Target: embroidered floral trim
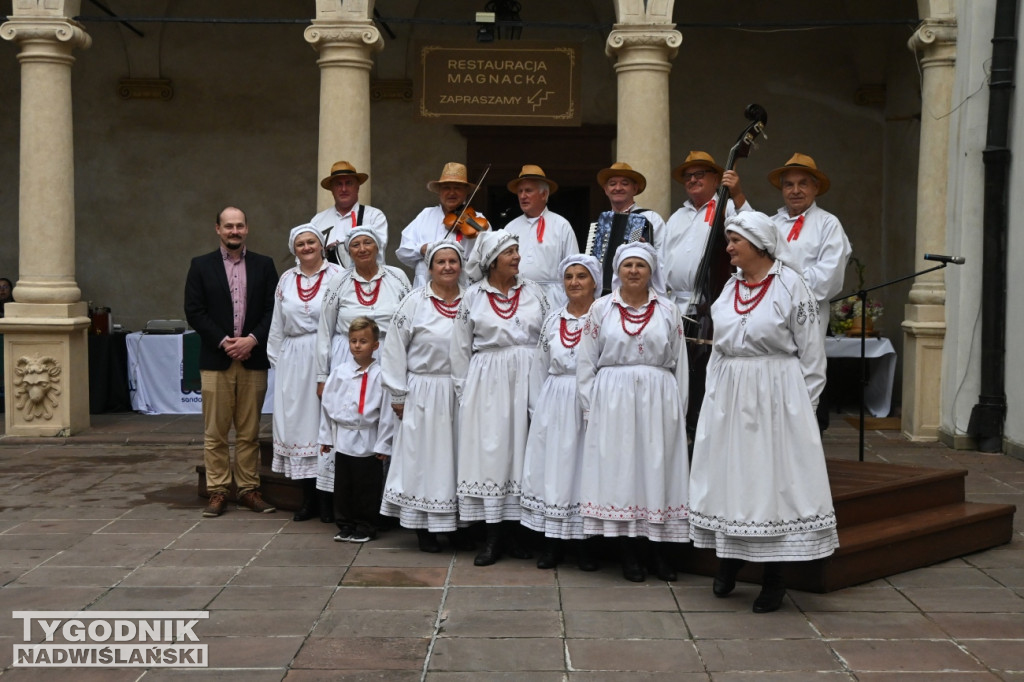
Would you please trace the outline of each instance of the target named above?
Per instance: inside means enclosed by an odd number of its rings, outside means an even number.
[[[428,498],[420,496],[414,496],[399,492],[392,489],[386,489],[383,495],[383,499],[401,507],[406,507],[428,512],[445,513],[452,513],[457,512],[458,508],[457,498],[444,499]]]
[[[547,503],[543,500],[534,496],[523,495],[521,498],[521,503],[524,508],[539,512],[548,517],[563,518],[580,517],[580,503],[572,503],[565,505],[556,505]]]
[[[588,502],[580,504],[580,512],[581,516],[617,521],[628,521],[642,519],[655,523],[664,523],[671,520],[688,518],[688,511],[685,505],[674,507],[670,506],[664,509],[650,509],[644,506],[637,506],[617,507],[613,505],[602,505]]]
[[[457,491],[458,495],[465,495],[477,497],[500,497],[521,494],[521,485],[519,481],[509,480],[499,484],[490,481],[484,482],[476,482],[460,481],[457,487]]]
[[[775,520],[755,522],[747,522],[724,518],[720,516],[710,516],[694,511],[690,514],[691,524],[712,531],[719,531],[731,535],[739,535],[761,537],[775,536],[796,533],[803,533],[836,528],[836,518],[834,512],[799,519],[787,520]]]

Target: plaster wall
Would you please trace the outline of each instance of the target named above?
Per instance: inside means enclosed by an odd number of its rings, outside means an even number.
[[[1024,138],[1021,134],[1021,127],[1024,122],[1024,107],[1021,102],[1021,83],[1024,78],[1024,52],[1018,47],[1015,69],[1016,93],[1014,97],[1010,127],[1010,149],[1014,163],[1010,172],[1009,233],[1007,239],[1008,291],[1006,355],[1006,389],[1008,410],[1005,425],[1006,451],[1015,453],[1016,457],[1024,457],[1024,382],[1019,381],[1024,374],[1024,352],[1019,341],[1024,333],[1024,308],[1017,303],[1020,292],[1024,291],[1024,269],[1019,266],[1024,256],[1024,171]],[[1018,11],[1018,23],[1017,32],[1018,44],[1024,34],[1024,16]]]

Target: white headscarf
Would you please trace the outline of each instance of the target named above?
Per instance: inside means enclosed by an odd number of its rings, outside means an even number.
[[[377,246],[378,250],[377,258],[377,262],[382,264],[384,261],[384,256],[381,243],[380,238],[373,229],[363,226],[358,226],[350,231],[346,237],[345,244],[345,251],[351,255],[350,250],[350,245],[353,239],[360,236],[367,236],[371,237]]]
[[[517,236],[504,230],[487,230],[479,233],[476,239],[476,244],[465,266],[469,279],[474,282],[478,281],[484,278],[490,265],[495,261],[499,254],[511,246],[518,245],[519,241]]]
[[[617,289],[621,287],[621,280],[618,274],[621,264],[628,258],[635,257],[640,258],[647,262],[652,272],[649,286],[663,296],[666,292],[664,279],[655,248],[646,242],[633,242],[620,245],[616,251],[613,262],[612,289]]]
[[[302,233],[309,232],[316,236],[320,243],[321,247],[321,254],[323,257],[323,251],[325,238],[321,231],[313,225],[307,223],[292,228],[289,235],[288,247],[291,254],[296,257],[295,261],[298,266],[299,260],[296,254],[294,245],[297,237]]]
[[[428,281],[431,279],[430,270],[434,256],[440,251],[446,249],[451,249],[457,253],[460,263],[463,266],[460,272],[459,281],[460,287],[465,287],[466,281],[465,253],[461,244],[457,242],[449,240],[441,240],[428,245],[424,260],[427,265],[427,275]]]
[[[795,270],[793,256],[786,240],[770,217],[762,213],[754,211],[745,211],[727,219],[725,225],[726,232],[732,231],[742,236],[757,248],[765,250],[776,260]]]
[[[596,257],[586,254],[574,254],[564,258],[559,264],[558,269],[563,278],[568,268],[573,265],[582,265],[588,270],[595,282],[596,287],[595,294],[599,296],[601,291],[603,274],[600,263]]]

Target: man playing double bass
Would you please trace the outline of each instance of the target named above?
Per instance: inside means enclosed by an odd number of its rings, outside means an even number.
[[[688,198],[680,208],[673,213],[667,222],[663,253],[667,283],[671,296],[685,316],[694,287],[696,273],[707,243],[716,208],[716,193],[720,185],[728,186],[730,195],[726,208],[726,219],[741,211],[752,210],[743,193],[738,175],[732,170],[726,171],[716,163],[711,155],[703,151],[691,151],[683,162],[673,170],[672,177],[685,187]]]

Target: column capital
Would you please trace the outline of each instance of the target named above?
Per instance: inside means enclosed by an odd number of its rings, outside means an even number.
[[[22,44],[35,43],[65,43],[69,49],[78,48],[85,49],[91,45],[91,38],[81,25],[69,19],[37,17],[23,17],[13,16],[0,26],[0,38]]]
[[[915,53],[921,53],[921,60],[922,66],[940,65],[951,66],[955,63],[957,35],[957,23],[955,19],[944,19],[928,18],[923,21],[908,40],[908,49]]]
[[[316,50],[321,52],[323,48],[343,45],[367,48],[371,53],[381,51],[385,44],[379,31],[371,22],[345,21],[324,21],[314,20],[310,26],[305,29],[304,38]]]
[[[641,48],[663,51],[665,62],[675,57],[683,39],[681,33],[674,29],[674,25],[652,25],[616,24],[609,36],[606,43],[606,55],[610,57],[618,55],[632,48]]]

